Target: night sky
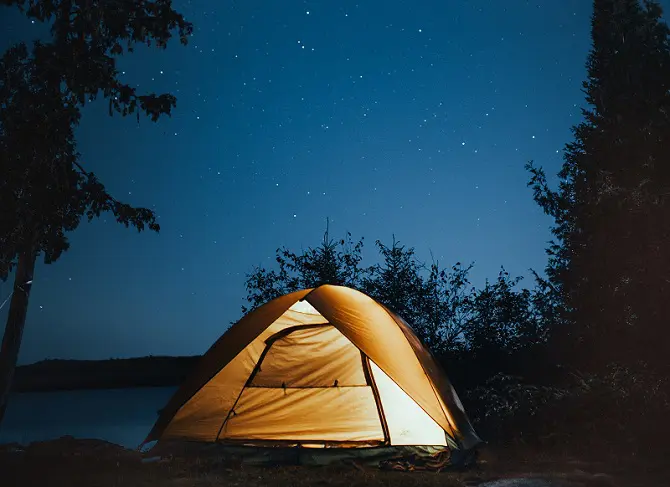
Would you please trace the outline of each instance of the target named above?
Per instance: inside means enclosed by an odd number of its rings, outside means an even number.
[[[592,2],[586,0],[312,1],[177,1],[174,6],[196,25],[188,47],[175,42],[165,51],[141,49],[119,62],[124,77],[144,90],[175,93],[179,101],[172,117],[157,122],[108,116],[105,102],[88,105],[77,134],[83,165],[97,174],[115,196],[132,204],[156,208],[162,229],[159,235],[128,230],[109,219],[82,225],[71,237],[72,248],[55,265],[37,267],[20,360],[24,364],[45,358],[101,358],[145,355],[202,353],[240,315],[246,274],[256,265],[273,265],[275,248],[283,245],[295,250],[319,244],[329,216],[332,237],[365,237],[366,264],[375,263],[375,239],[390,243],[393,235],[427,261],[431,253],[445,265],[476,262],[471,277],[476,286],[496,277],[502,264],[514,275],[528,275],[528,268],[544,269],[550,221],[533,202],[523,165],[532,158],[553,176],[561,166],[563,145],[571,140],[570,127],[580,121]],[[45,29],[11,9],[0,9],[0,49],[44,34]],[[0,284],[0,301],[11,291],[12,280]],[[0,313],[4,326],[7,305]]]

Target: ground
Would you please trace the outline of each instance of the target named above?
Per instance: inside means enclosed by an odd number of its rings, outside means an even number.
[[[156,461],[133,451],[100,440],[77,440],[66,438],[49,442],[35,443],[26,448],[15,445],[0,445],[0,469],[3,487],[41,487],[56,486],[79,487],[190,487],[231,486],[250,487],[271,485],[282,486],[316,486],[327,487],[388,486],[409,487],[414,486],[471,487],[482,485],[506,487],[520,486],[533,487],[648,487],[667,485],[667,472],[637,460],[628,458],[617,461],[594,461],[558,453],[541,453],[535,449],[526,447],[487,447],[481,451],[478,464],[463,471],[421,472],[397,472],[353,465],[334,467],[253,467],[219,463],[210,459],[177,457]]]

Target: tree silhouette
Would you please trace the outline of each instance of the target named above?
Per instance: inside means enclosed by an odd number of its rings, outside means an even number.
[[[154,122],[163,114],[169,114],[177,101],[171,94],[138,94],[134,88],[119,81],[115,59],[140,43],[165,48],[175,29],[183,45],[192,31],[192,25],[173,9],[169,0],[146,1],[90,2],[47,0],[0,0],[0,4],[16,6],[28,16],[38,20],[51,22],[52,42],[35,42],[30,50],[25,43],[13,46],[1,57],[0,67],[0,208],[0,278],[5,280],[14,272],[14,286],[0,356],[0,422],[4,415],[23,333],[36,260],[42,254],[46,264],[54,262],[70,247],[66,233],[77,228],[82,218],[91,220],[109,211],[120,224],[142,231],[147,228],[157,232],[160,228],[151,209],[133,207],[115,199],[93,173],[85,170],[76,149],[74,131],[80,120],[82,106],[100,96],[109,100],[109,115],[147,114]]]
[[[401,316],[412,328],[423,343],[443,362],[459,363],[467,370],[468,379],[483,380],[503,369],[519,368],[520,357],[540,355],[537,346],[546,343],[556,303],[545,282],[536,276],[537,287],[532,290],[515,288],[521,279],[513,279],[503,270],[494,283],[487,282],[482,290],[471,288],[468,276],[473,265],[464,266],[459,262],[450,269],[442,268],[435,260],[429,267],[417,259],[414,248],[401,245],[394,237],[390,245],[376,241],[380,262],[368,267],[362,265],[361,253],[363,240],[353,243],[350,236],[338,242],[331,240],[327,230],[320,246],[296,253],[284,248],[277,250],[276,259],[278,269],[256,268],[247,277],[246,283],[248,307],[241,308],[244,313],[286,293],[323,284],[345,285],[362,291]]]
[[[670,151],[670,30],[661,20],[662,10],[656,2],[631,0],[595,0],[592,21],[592,48],[587,61],[588,77],[583,85],[589,109],[583,111],[585,120],[573,128],[574,141],[566,146],[558,191],[552,191],[541,168],[528,164],[535,200],[554,220],[554,241],[548,251],[550,259],[547,271],[550,283],[561,298],[565,308],[562,353],[579,359],[575,364],[600,370],[612,361],[634,366],[647,364],[667,368],[668,317],[670,313],[670,258],[667,250],[670,245],[670,167],[667,162]]]
[[[438,262],[434,262],[428,267],[417,259],[414,248],[400,245],[394,236],[390,247],[377,240],[376,245],[382,259],[381,263],[368,268],[363,287],[365,292],[401,316],[409,323],[425,345],[438,355],[454,351],[462,340],[462,334],[469,312],[470,294],[468,274],[472,266],[464,267],[459,263],[452,267],[451,272],[441,267]]]
[[[382,258],[382,262],[369,268],[362,286],[365,292],[412,324],[416,323],[418,308],[418,299],[422,284],[421,271],[423,266],[416,259],[414,249],[400,245],[393,235],[392,246],[387,246],[377,239],[376,246]]]
[[[245,313],[275,298],[297,290],[311,288],[326,284],[345,285],[359,290],[367,270],[360,267],[362,258],[363,238],[354,243],[349,232],[345,238],[337,241],[330,237],[328,224],[320,246],[310,247],[298,254],[285,248],[277,249],[275,259],[279,267],[278,271],[257,267],[247,276],[246,283],[248,307],[242,305],[242,312]]]
[[[476,360],[496,356],[502,361],[511,356],[538,343],[543,343],[547,337],[547,330],[542,319],[542,315],[536,308],[536,302],[541,298],[528,289],[515,289],[523,278],[513,278],[502,268],[496,281],[492,283],[487,280],[484,288],[475,293],[471,302],[471,314],[468,320],[470,324],[463,329],[468,348]]]
[[[473,290],[470,286],[468,275],[474,265],[464,266],[458,261],[450,270],[440,267],[439,262],[433,261],[419,291],[418,307],[415,326],[425,343],[439,356],[463,352],[465,344],[463,333],[467,327],[472,325],[470,318],[472,311],[472,302]]]

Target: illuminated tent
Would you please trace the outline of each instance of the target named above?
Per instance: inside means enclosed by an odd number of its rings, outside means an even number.
[[[145,441],[184,440],[264,447],[285,446],[343,448],[426,446],[452,450],[470,450],[480,442],[451,384],[432,356],[402,319],[367,295],[346,287],[325,285],[288,294],[273,300],[249,313],[222,335],[202,358],[192,373],[171,398]]]

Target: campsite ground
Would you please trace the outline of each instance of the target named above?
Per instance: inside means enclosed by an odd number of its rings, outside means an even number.
[[[252,467],[218,463],[200,458],[175,457],[171,459],[152,462],[143,461],[141,454],[98,440],[61,439],[55,441],[33,444],[26,448],[8,445],[0,446],[0,471],[2,475],[2,485],[8,487],[46,487],[50,486],[91,487],[129,486],[146,487],[206,487],[223,485],[244,487],[277,486],[319,486],[323,487],[390,486],[406,487],[413,486],[472,487],[497,479],[530,478],[542,478],[552,483],[503,483],[497,485],[518,486],[626,487],[667,485],[667,477],[661,468],[653,469],[639,461],[629,458],[615,462],[589,460],[582,456],[540,452],[531,448],[517,447],[503,449],[489,447],[481,452],[479,464],[465,471],[453,472],[397,472],[357,466],[323,467]]]

